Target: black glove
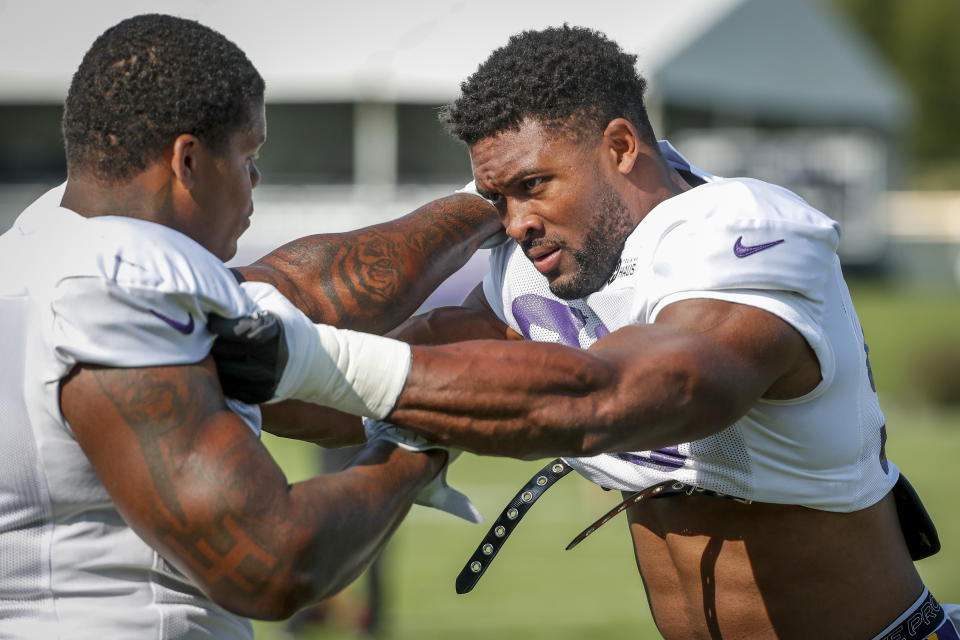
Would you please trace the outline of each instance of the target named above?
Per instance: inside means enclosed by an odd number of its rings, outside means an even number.
[[[282,322],[270,312],[258,311],[246,316],[230,319],[214,314],[208,315],[208,329],[218,336],[214,342],[211,351],[225,396],[251,404],[258,404],[272,399],[288,362],[289,355]]]

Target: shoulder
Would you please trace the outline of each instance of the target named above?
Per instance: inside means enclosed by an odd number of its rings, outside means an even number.
[[[756,180],[739,178],[721,180],[702,185],[669,200],[656,209],[646,237],[650,245],[650,267],[662,293],[681,290],[765,289],[788,290],[811,296],[819,288],[835,263],[840,237],[838,224],[788,190]]]
[[[683,208],[682,220],[703,225],[721,226],[735,224],[743,224],[751,221],[755,224],[775,225],[779,224],[829,230],[831,235],[839,237],[839,227],[836,222],[791,191],[773,184],[750,178],[729,178],[716,180],[687,191],[671,200],[676,200],[675,206]]]
[[[106,286],[131,291],[151,291],[157,295],[184,295],[198,297],[219,308],[219,314],[236,307],[245,312],[244,297],[232,274],[219,259],[187,236],[169,227],[129,217],[111,216],[87,218],[60,206],[65,185],[59,185],[39,197],[20,214],[9,231],[2,236],[4,271],[14,273],[38,295],[73,279],[87,278],[102,281]]]
[[[668,259],[670,250],[682,250],[689,259],[702,255],[707,258],[717,252],[741,259],[760,252],[759,247],[772,247],[774,243],[786,245],[784,249],[767,255],[797,254],[797,249],[816,249],[817,253],[834,254],[839,244],[840,233],[839,224],[788,190],[758,180],[738,178],[723,180],[702,185],[671,199],[662,205],[663,211],[657,211],[659,217],[665,222],[658,239],[657,256]]]
[[[33,296],[51,315],[47,339],[58,359],[70,366],[77,362],[119,367],[167,365],[197,362],[207,354],[213,337],[206,327],[206,319],[211,312],[227,317],[245,316],[252,304],[223,262],[184,235],[160,225],[125,217],[101,217],[81,220],[68,239],[59,237],[64,249],[53,256],[55,232],[43,233],[43,244],[53,266],[46,267]]]
[[[118,288],[130,291],[149,290],[158,295],[179,295],[198,298],[202,306],[211,305],[218,313],[235,308],[242,310],[245,298],[233,275],[219,259],[193,240],[174,229],[150,222],[118,216],[106,216],[87,220],[86,236],[90,244],[81,263],[90,271],[89,275],[98,276]]]

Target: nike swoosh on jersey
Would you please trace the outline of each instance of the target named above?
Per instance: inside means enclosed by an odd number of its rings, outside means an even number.
[[[194,319],[192,315],[188,313],[188,322],[180,322],[169,317],[157,311],[150,309],[151,313],[179,332],[185,335],[188,335],[192,333],[194,329]]]
[[[733,248],[734,253],[737,258],[744,258],[782,243],[785,242],[785,239],[780,239],[775,241],[754,245],[742,245],[742,236],[739,236],[736,241]]]

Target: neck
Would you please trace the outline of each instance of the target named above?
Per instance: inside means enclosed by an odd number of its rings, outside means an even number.
[[[662,156],[656,149],[643,148],[629,176],[629,180],[634,189],[636,209],[639,213],[638,223],[655,207],[666,200],[690,189],[690,185],[686,183],[680,175]]]
[[[87,174],[71,172],[68,178],[61,206],[89,218],[107,215],[126,216],[150,221],[176,228],[173,198],[173,176],[161,166],[154,165],[129,180],[117,183],[105,182]]]

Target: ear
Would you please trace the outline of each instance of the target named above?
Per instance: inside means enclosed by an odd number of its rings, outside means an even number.
[[[607,126],[603,134],[608,147],[611,158],[614,162],[619,173],[626,175],[632,171],[640,152],[640,138],[634,126],[627,120],[623,118],[614,118]]]
[[[197,138],[190,134],[180,134],[175,140],[172,146],[172,152],[170,160],[172,171],[177,181],[187,189],[192,189],[196,182],[196,171],[198,163],[198,154],[202,152],[202,146]]]

